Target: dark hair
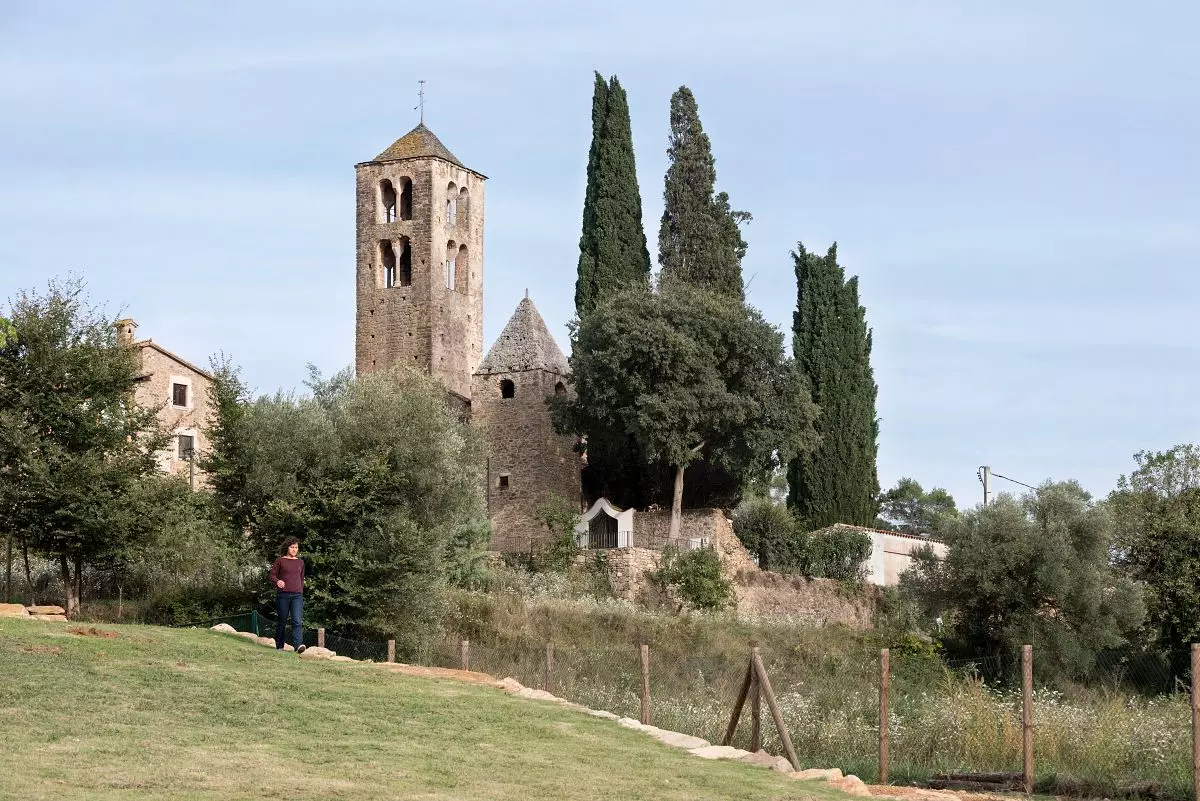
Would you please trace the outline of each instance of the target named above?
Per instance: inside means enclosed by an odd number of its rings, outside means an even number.
[[[286,555],[289,547],[294,544],[299,545],[300,542],[298,538],[294,536],[288,536],[283,542],[280,548],[281,555]]]

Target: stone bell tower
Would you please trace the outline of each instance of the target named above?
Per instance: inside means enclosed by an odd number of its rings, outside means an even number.
[[[484,175],[466,168],[422,122],[373,159],[356,165],[356,371],[359,376],[401,364],[430,372],[464,400],[471,400],[472,374],[483,358],[483,269]]]

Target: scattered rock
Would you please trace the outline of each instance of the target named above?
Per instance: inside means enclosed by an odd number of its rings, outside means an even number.
[[[29,617],[34,620],[57,622],[68,622],[68,618],[64,615],[58,614],[31,614]]]
[[[518,697],[531,700],[554,701],[559,701],[560,699],[552,694],[544,690],[523,687],[522,689],[514,693]]]
[[[252,632],[240,632],[240,631],[235,633],[239,636],[251,640],[257,640],[259,636]]]
[[[790,773],[788,777],[799,780],[822,780],[826,781],[839,780],[843,778],[841,770],[837,768],[823,769],[812,768]]]
[[[505,678],[497,682],[495,686],[511,694],[515,694],[526,688],[518,681],[511,677],[505,677]]]
[[[269,637],[264,637],[260,636],[255,638],[255,642],[260,645],[274,648],[276,643],[274,639]]]
[[[28,617],[29,613],[23,605],[19,604],[0,604],[0,617]]]
[[[623,727],[641,731],[647,731],[651,728],[639,721],[628,717],[622,717],[617,720],[618,725]]]
[[[613,721],[619,720],[619,716],[604,710],[590,710],[585,710],[590,716]]]
[[[31,606],[26,609],[30,615],[66,615],[66,610],[60,606],[46,605],[44,606]]]
[[[730,746],[716,745],[709,745],[707,746],[689,749],[689,753],[707,759],[739,759],[750,754],[747,751]]]
[[[283,650],[286,652],[294,652],[295,648],[291,645],[285,643]]]
[[[772,769],[782,773],[792,773],[792,768],[791,764],[786,757],[772,755],[764,750],[759,750],[740,758],[739,761],[758,766]]]
[[[336,655],[336,652],[329,649],[317,646],[313,646],[305,650],[300,656],[301,659],[328,659]]]
[[[711,744],[701,738],[667,730],[657,729],[650,734],[661,742],[671,746],[689,750],[706,747]]]
[[[211,631],[215,631],[223,633],[228,633],[237,634],[238,632],[231,625],[224,623],[220,623],[210,628]]]
[[[839,779],[828,780],[826,783],[830,786],[840,790],[850,795],[859,796],[870,796],[871,794],[866,784],[856,776],[851,774]]]

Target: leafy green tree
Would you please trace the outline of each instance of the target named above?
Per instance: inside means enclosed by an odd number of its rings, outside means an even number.
[[[648,574],[648,578],[666,592],[675,592],[681,601],[681,612],[683,605],[697,610],[717,611],[731,606],[736,600],[732,584],[723,574],[720,560],[715,550],[709,546],[683,551],[668,547],[662,552],[660,566]]]
[[[402,369],[355,379],[349,369],[324,380],[313,371],[310,398],[279,394],[247,404],[218,405],[217,429],[229,434],[213,440],[214,462],[231,470],[230,480],[214,482],[216,494],[240,493],[241,497],[222,497],[222,507],[238,511],[263,561],[275,555],[280,542],[290,534],[300,538],[307,563],[306,594],[314,617],[347,630],[363,629],[395,635],[400,648],[411,651],[435,631],[447,572],[463,573],[462,561],[446,569],[446,554],[462,554],[473,534],[462,528],[482,519],[483,445],[479,432],[460,419],[441,386],[428,376]]]
[[[113,322],[87,303],[81,281],[52,282],[45,293],[21,292],[10,302],[9,314],[16,336],[0,347],[0,465],[0,509],[6,510],[6,523],[30,548],[57,562],[66,591],[67,614],[78,614],[83,565],[113,557],[144,531],[145,521],[130,499],[138,482],[156,471],[155,452],[167,443],[156,422],[156,409],[138,407],[133,398],[142,369],[136,349],[118,343]]]
[[[797,285],[797,306],[793,320],[793,347],[796,362],[812,389],[812,399],[822,410],[816,426],[821,442],[815,450],[792,461],[789,468],[790,505],[810,530],[838,523],[867,526],[875,523],[878,508],[876,387],[870,362],[871,334],[865,319],[865,309],[859,304],[857,277],[847,280],[837,260],[836,243],[823,257],[808,252],[800,242],[793,255]]]
[[[1108,560],[1113,528],[1107,508],[1097,503],[1075,482],[1048,483],[1019,501],[1004,493],[991,504],[967,512],[947,531],[948,554],[940,561],[928,545],[916,553],[914,567],[901,576],[901,590],[920,605],[926,615],[943,617],[950,652],[998,657],[1013,666],[1022,644],[1030,643],[1037,649],[1039,669],[1079,676],[1092,668],[1097,651],[1125,644],[1142,622],[1144,611],[1140,586],[1114,572]]]
[[[631,289],[606,300],[574,330],[571,363],[575,396],[556,401],[556,423],[560,431],[625,430],[635,441],[647,465],[669,464],[675,473],[670,536],[678,537],[685,470],[700,457],[741,477],[770,470],[778,458],[812,448],[814,407],[806,401],[808,390],[784,354],[781,333],[743,303],[682,283],[672,283],[655,292]]]
[[[952,495],[942,488],[934,488],[926,492],[915,479],[905,477],[900,479],[895,486],[883,493],[880,499],[880,522],[883,527],[903,533],[928,536],[940,534],[959,515]]]
[[[637,181],[628,102],[625,91],[615,76],[607,82],[596,72],[592,114],[593,134],[589,157],[575,302],[577,315],[583,317],[594,308],[599,298],[632,285],[648,286],[650,274],[650,262],[643,225],[640,192]]]
[[[682,86],[672,95],[670,109],[669,165],[665,178],[664,207],[659,236],[659,257],[662,281],[681,281],[704,286],[713,291],[741,299],[745,297],[740,263],[747,247],[739,228],[752,218],[748,212],[731,210],[727,193],[714,196],[716,173],[709,137],[703,131],[695,98],[688,86]]]
[[[756,559],[760,569],[778,571],[795,565],[801,561],[801,545],[797,540],[796,522],[792,514],[784,504],[774,502],[767,497],[755,496],[744,499],[734,512],[733,525],[735,533],[746,548]]]
[[[810,577],[826,578],[854,584],[866,580],[866,561],[871,554],[872,544],[870,536],[861,530],[848,526],[835,526],[819,532],[801,532],[798,527],[794,548],[795,562],[790,568]]]
[[[1186,666],[1190,644],[1200,641],[1200,511],[1200,449],[1191,444],[1183,444],[1162,452],[1140,452],[1134,456],[1138,468],[1128,476],[1121,476],[1109,500],[1117,525],[1113,553],[1114,561],[1125,574],[1147,586],[1148,621],[1154,630],[1159,644],[1170,653],[1174,663],[1181,668]]]

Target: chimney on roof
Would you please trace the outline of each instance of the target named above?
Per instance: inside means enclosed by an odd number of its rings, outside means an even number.
[[[114,325],[117,332],[118,343],[124,345],[128,345],[133,343],[136,337],[136,333],[137,325],[136,321],[130,318],[126,318],[117,321]]]

